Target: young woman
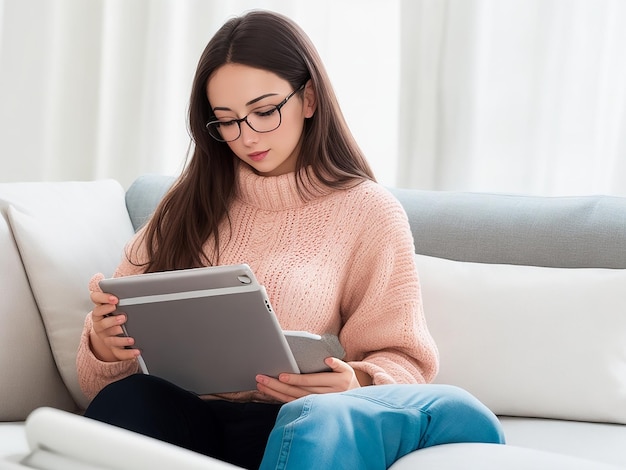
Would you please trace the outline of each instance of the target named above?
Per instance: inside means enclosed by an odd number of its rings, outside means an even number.
[[[275,13],[256,11],[228,21],[209,42],[199,62],[191,94],[190,127],[194,143],[193,156],[148,223],[129,244],[115,276],[223,264],[248,263],[267,290],[282,328],[338,335],[347,354],[344,360],[326,359],[331,372],[301,375],[257,376],[257,390],[202,398],[157,378],[139,374],[133,339],[119,336],[125,316],[110,316],[118,299],[97,289],[98,275],[92,281],[91,298],[96,306],[86,319],[77,362],[82,389],[92,401],[85,415],[163,440],[248,468],[362,468],[383,469],[414,449],[451,442],[504,442],[496,416],[469,394],[453,386],[429,385],[438,370],[438,354],[424,319],[410,227],[401,206],[375,179],[346,125],[321,62],[309,39],[293,22]]]

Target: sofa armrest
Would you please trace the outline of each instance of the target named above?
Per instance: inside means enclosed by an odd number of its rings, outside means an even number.
[[[26,422],[26,434],[31,452],[19,462],[27,468],[50,469],[60,468],[126,470],[134,470],[139,468],[164,469],[184,468],[190,470],[231,470],[239,467],[160,441],[94,420],[59,410],[43,407],[32,412]]]

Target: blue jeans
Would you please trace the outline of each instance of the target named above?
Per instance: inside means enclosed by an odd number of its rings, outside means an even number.
[[[497,418],[491,411],[466,391],[454,386],[430,385],[386,385],[372,386],[341,393],[307,396],[282,406],[268,441],[260,469],[264,470],[275,469],[385,469],[401,457],[417,449],[441,444],[462,442],[504,443],[504,436]]]

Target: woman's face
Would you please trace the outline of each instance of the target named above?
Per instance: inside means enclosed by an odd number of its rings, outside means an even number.
[[[260,130],[265,130],[266,123],[272,123],[278,113],[272,106],[278,105],[294,91],[289,83],[272,72],[239,64],[226,64],[217,69],[207,82],[207,96],[212,106],[216,120],[226,123],[221,126],[224,135],[237,129],[237,124],[229,121],[248,117],[249,121]],[[315,110],[312,87],[308,83],[303,95],[299,93],[293,95],[280,109],[281,120],[278,128],[268,132],[256,132],[244,121],[240,122],[241,134],[237,139],[227,143],[236,156],[249,165],[259,174],[266,176],[277,176],[295,171],[305,119],[312,116]]]

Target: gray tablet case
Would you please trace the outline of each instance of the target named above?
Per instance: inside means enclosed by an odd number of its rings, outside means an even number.
[[[103,291],[117,296],[120,301],[115,313],[126,312],[125,334],[135,338],[135,347],[141,349],[142,372],[161,377],[185,389],[198,394],[219,393],[257,389],[255,377],[258,373],[275,377],[282,372],[296,373],[328,370],[323,361],[328,356],[343,357],[344,353],[336,337],[313,335],[303,332],[288,332],[286,337],[280,327],[263,286],[258,283],[249,266],[242,264],[153,273],[101,280],[100,286]],[[288,339],[293,337],[294,351],[290,347]],[[298,362],[294,356],[296,349],[301,358]]]

